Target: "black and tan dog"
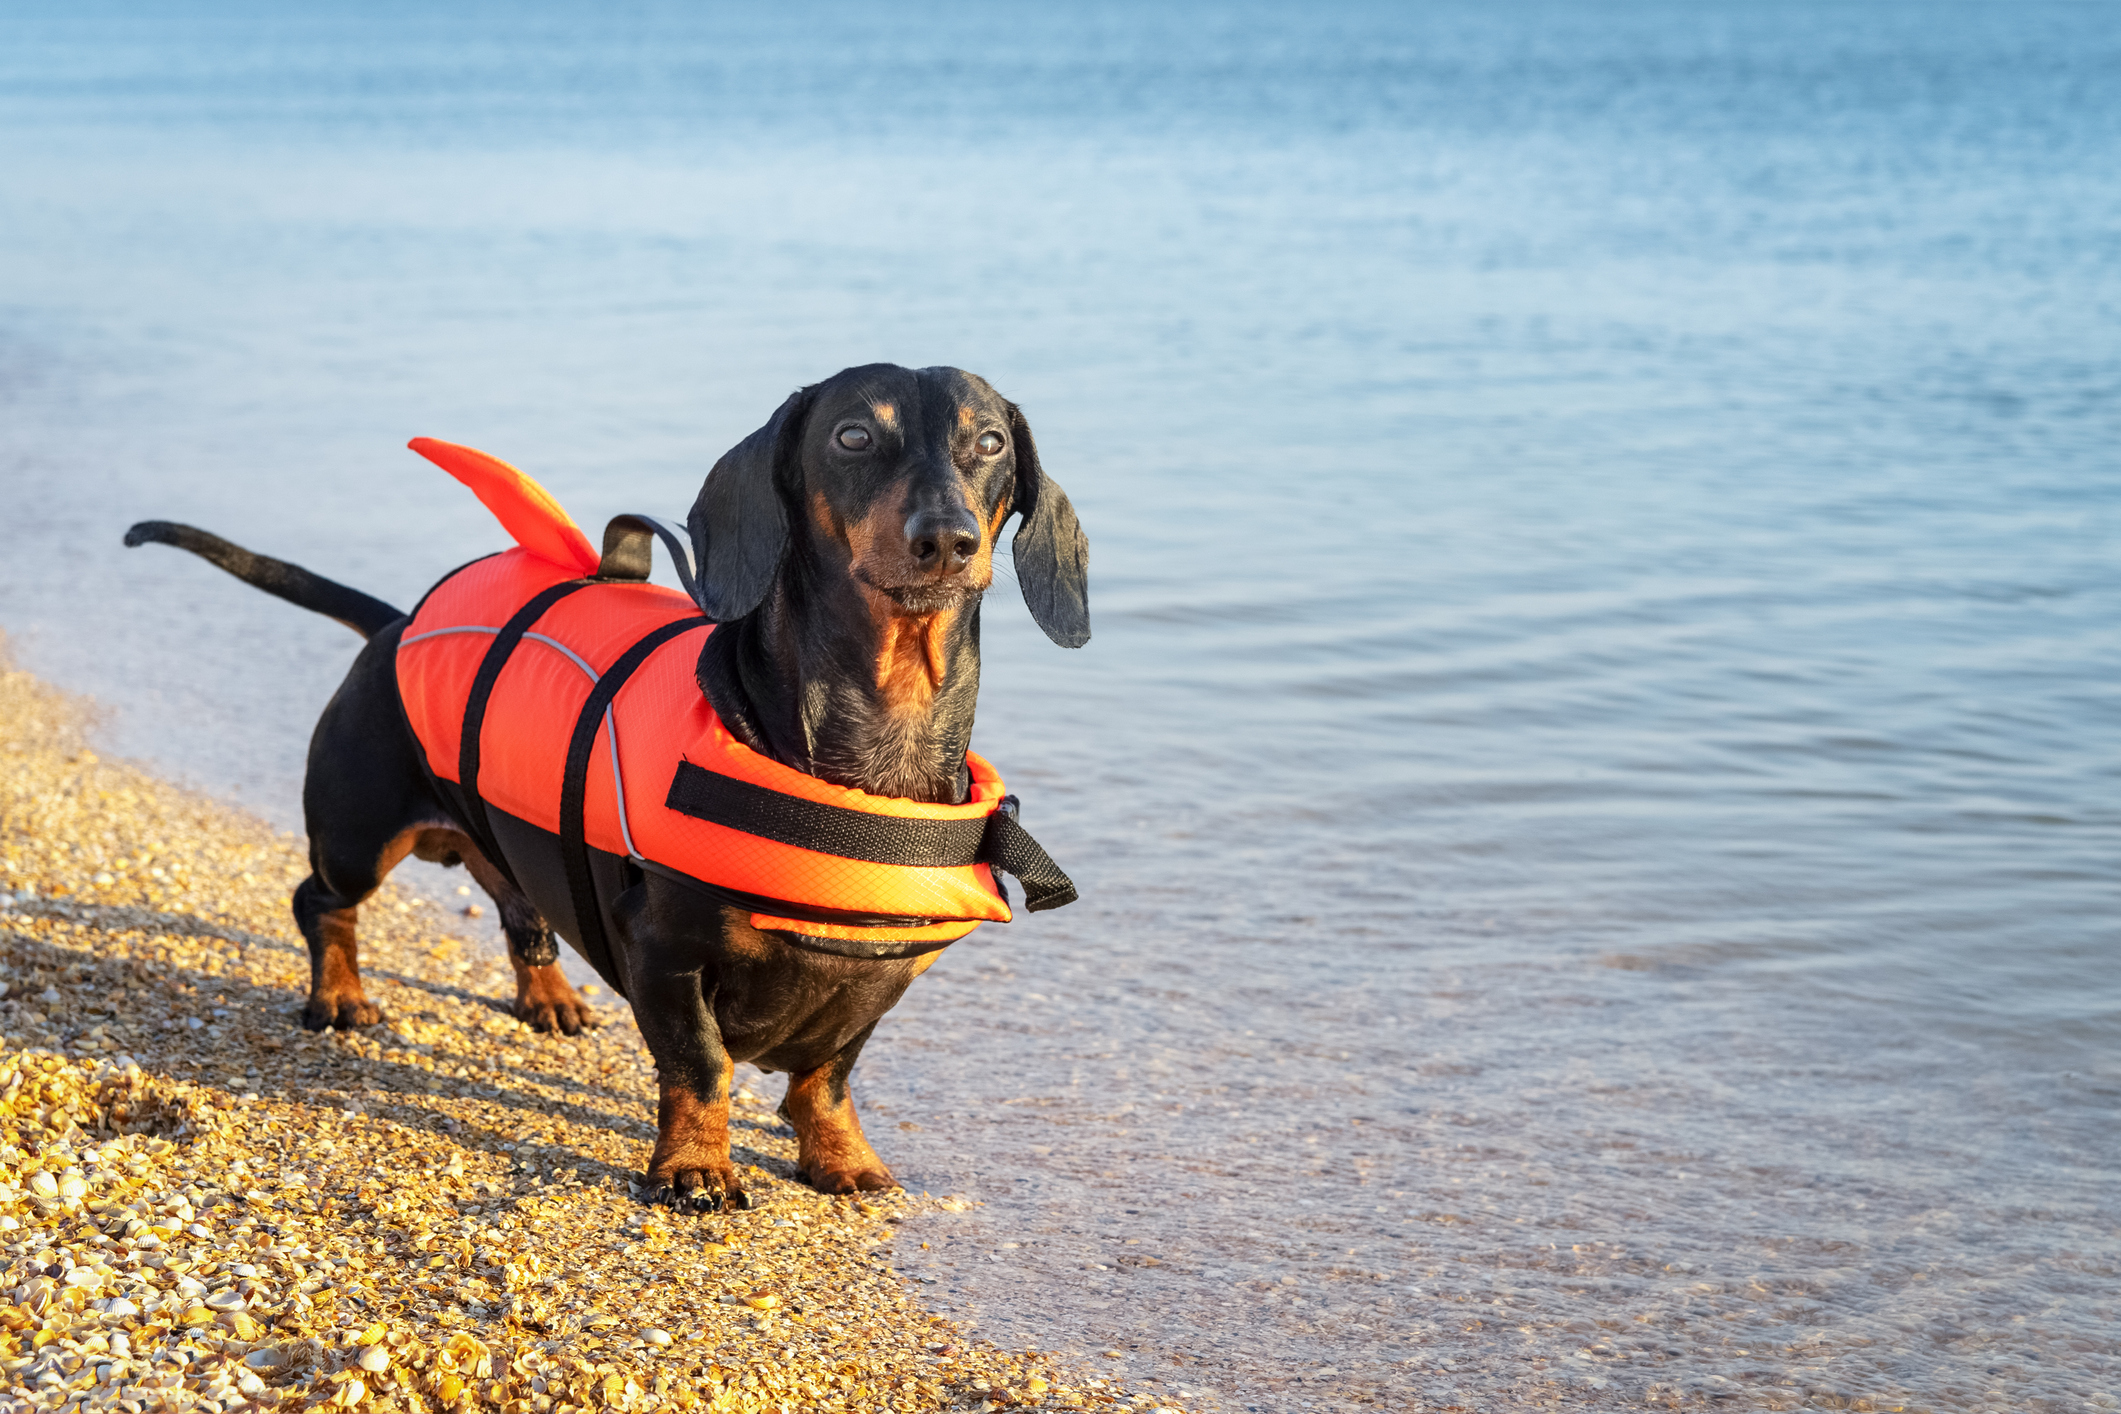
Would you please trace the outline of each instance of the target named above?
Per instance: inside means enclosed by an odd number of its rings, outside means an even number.
[[[688,520],[702,612],[717,623],[697,661],[697,683],[728,730],[754,751],[823,781],[922,802],[963,802],[979,672],[979,610],[1003,522],[1022,516],[1013,544],[1016,574],[1036,622],[1064,647],[1088,641],[1087,544],[1065,493],[1045,476],[1023,415],[981,379],[954,369],[850,368],[797,394],[712,468]],[[751,914],[637,870],[599,906],[607,955],[590,959],[631,1003],[660,1075],[659,1136],[646,1176],[656,1198],[690,1208],[748,1205],[728,1148],[729,1082],[737,1059],[791,1076],[782,1111],[798,1133],[802,1175],[822,1192],[843,1193],[896,1186],[865,1137],[849,1094],[848,1076],[871,1030],[938,953],[883,959],[828,955],[753,926]],[[496,862],[428,771],[400,707],[394,661],[407,616],[368,596],[184,526],[146,521],[125,538],[189,548],[253,585],[344,621],[370,639],[315,728],[303,794],[312,871],[294,893],[294,911],[313,960],[307,1027],[373,1025],[380,1013],[362,994],[355,928],[360,904],[406,855],[466,866],[497,903],[517,978],[516,1014],[537,1027],[575,1033],[592,1018],[556,965],[548,921],[580,946],[563,871],[549,849],[499,836]]]

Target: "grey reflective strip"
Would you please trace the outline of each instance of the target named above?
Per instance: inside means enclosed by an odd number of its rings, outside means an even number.
[[[607,706],[604,716],[609,735],[608,742],[619,825],[627,853],[630,857],[638,855],[631,838],[616,738],[616,727],[612,706]]]
[[[609,734],[608,742],[620,831],[629,857],[634,854],[620,769],[615,720],[611,706],[606,708],[604,724]],[[548,636],[527,631],[522,640],[541,643],[562,653],[584,673],[593,685],[599,680],[599,675],[585,660],[564,644]],[[400,640],[400,647],[429,639],[452,634],[474,634],[497,635],[501,629],[490,626],[454,626],[429,631]]]
[[[544,635],[533,632],[526,632],[523,636],[524,640],[542,643],[559,651],[572,661],[589,679],[592,684],[598,681],[599,675],[577,654],[560,642]]]
[[[400,639],[400,647],[437,637],[454,634],[479,634],[494,635],[500,632],[499,627],[481,626],[460,626],[433,630],[409,637]]]

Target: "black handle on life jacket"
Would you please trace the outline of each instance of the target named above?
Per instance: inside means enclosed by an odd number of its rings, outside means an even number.
[[[603,580],[645,582],[651,573],[653,545],[658,538],[664,544],[685,592],[697,604],[700,600],[694,551],[687,529],[681,524],[664,518],[638,513],[626,513],[611,518],[604,532],[602,554],[597,577]]]

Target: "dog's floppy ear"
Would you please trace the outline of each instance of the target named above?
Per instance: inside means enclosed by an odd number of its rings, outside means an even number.
[[[791,395],[765,424],[720,458],[711,470],[687,520],[698,573],[696,601],[705,616],[719,623],[740,619],[755,610],[770,591],[788,543],[789,527],[785,490],[794,471],[802,431],[815,390],[807,387]]]
[[[1054,643],[1071,648],[1082,647],[1091,637],[1087,593],[1088,542],[1065,491],[1043,473],[1031,431],[1019,408],[1009,405],[1016,479],[1014,508],[1022,517],[1012,544],[1015,567],[1023,597],[1035,621]]]

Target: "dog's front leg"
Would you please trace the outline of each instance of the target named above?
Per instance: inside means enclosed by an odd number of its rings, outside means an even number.
[[[516,983],[515,1016],[538,1031],[574,1035],[599,1023],[558,966],[558,946],[548,925],[525,894],[479,853],[467,836],[457,835],[452,848],[498,908]]]
[[[642,887],[623,895],[613,913],[621,934],[621,957],[637,1022],[658,1069],[658,1139],[645,1176],[649,1199],[686,1212],[750,1207],[730,1152],[729,1125],[733,1064],[720,1033],[705,972],[706,942],[677,918],[659,915]]]
[[[799,1167],[805,1180],[821,1193],[836,1194],[890,1190],[899,1186],[864,1135],[847,1082],[860,1051],[874,1029],[873,1021],[824,1065],[792,1075],[780,1112],[798,1133]]]

